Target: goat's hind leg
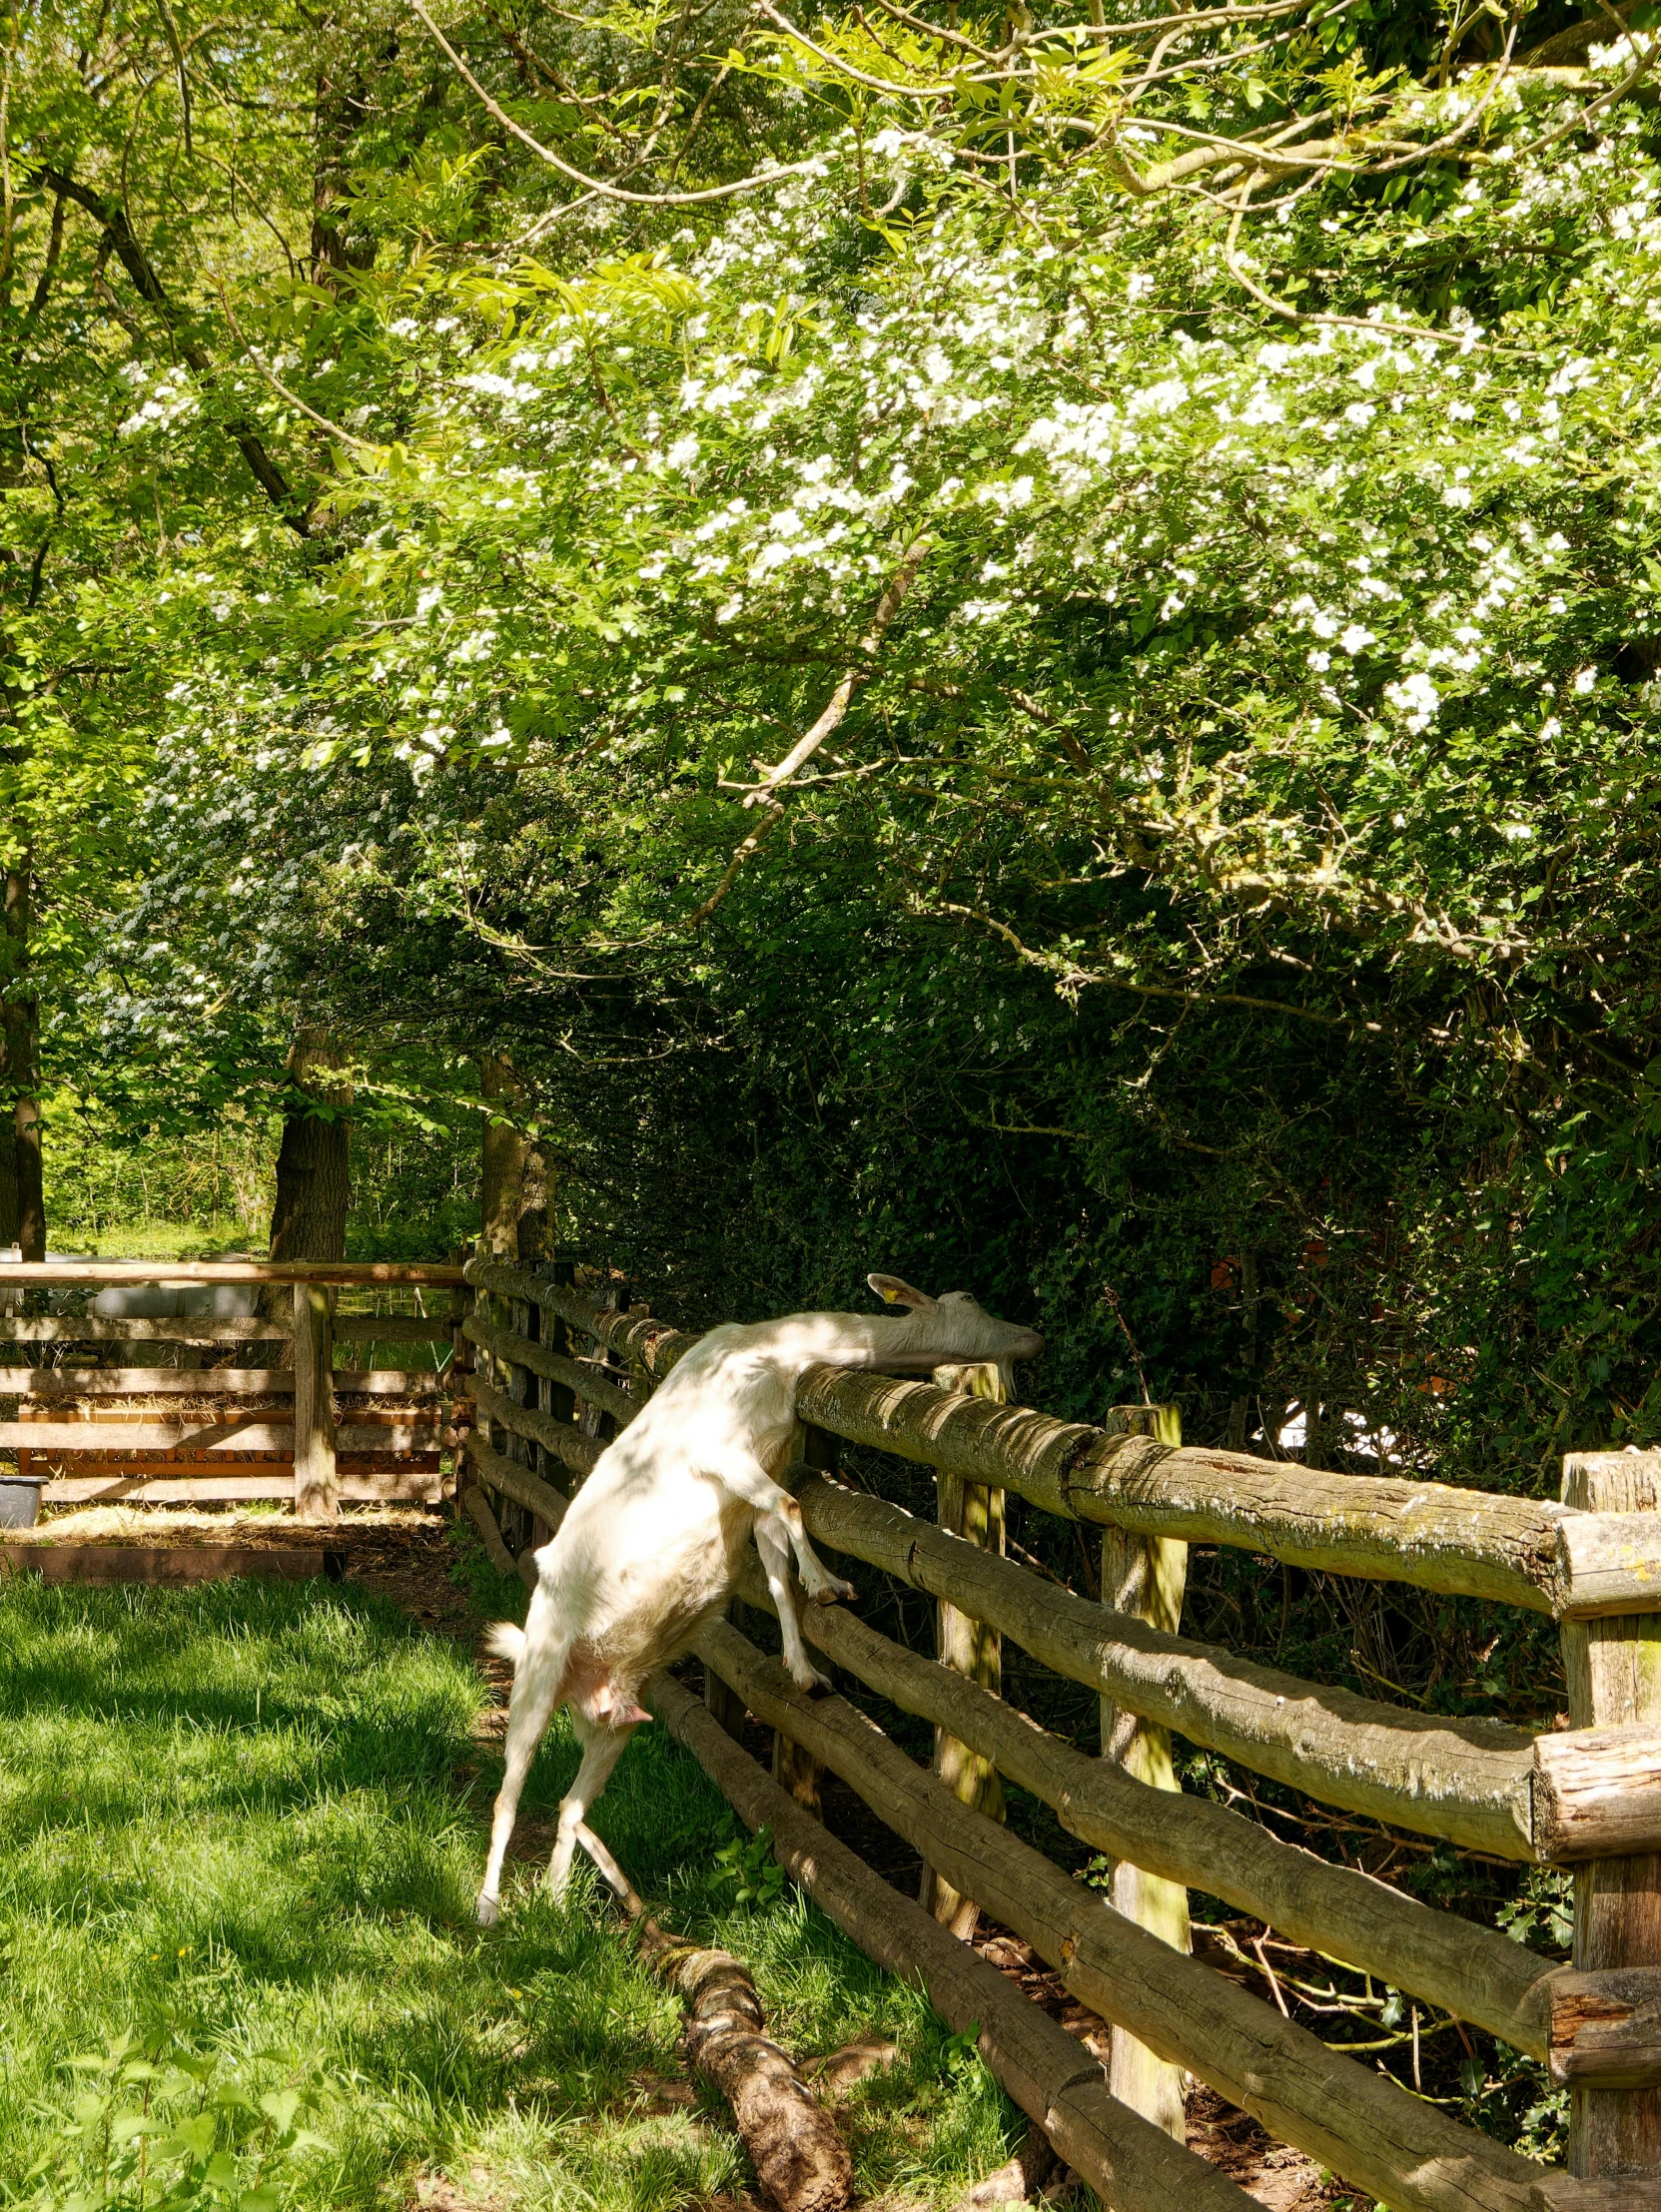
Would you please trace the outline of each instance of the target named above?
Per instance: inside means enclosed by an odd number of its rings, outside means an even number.
[[[487,1863],[476,1906],[477,1923],[488,1927],[499,1917],[499,1884],[505,1850],[513,1829],[520,1795],[529,1768],[555,1706],[560,1682],[550,1670],[537,1670],[532,1662],[522,1659],[514,1684],[506,1736],[504,1777],[495,1802]]]
[[[755,1541],[780,1624],[784,1664],[793,1682],[802,1690],[832,1690],[833,1684],[813,1666],[804,1646],[790,1574],[791,1547],[788,1528],[776,1515],[758,1518],[754,1528]]]
[[[582,1752],[578,1772],[559,1809],[556,1838],[548,1872],[549,1891],[557,1898],[568,1883],[574,1849],[587,1815],[604,1790],[637,1723],[614,1726],[589,1720],[572,1708],[572,1724]]]

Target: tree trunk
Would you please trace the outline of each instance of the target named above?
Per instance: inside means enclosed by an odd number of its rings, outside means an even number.
[[[540,1201],[545,1211],[545,1191],[527,1191],[527,1171],[533,1149],[520,1124],[525,1101],[524,1087],[508,1060],[486,1055],[480,1061],[480,1094],[486,1105],[481,1146],[481,1252],[509,1260],[520,1258],[520,1220]]]
[[[38,1002],[27,971],[31,914],[31,856],[27,854],[5,876],[3,963],[0,967],[0,998],[3,1002],[4,1116],[10,1125],[10,1144],[0,1151],[0,1167],[9,1168],[9,1189],[0,1199],[0,1223],[9,1223],[23,1260],[44,1261],[46,1242],[38,1089]]]
[[[19,1242],[19,1214],[16,1166],[15,1119],[11,1111],[0,1110],[0,1253]],[[0,1041],[0,1083],[4,1083],[6,1059],[4,1044]]]
[[[350,1202],[350,1125],[346,1110],[352,1105],[352,1087],[334,1075],[341,1063],[323,1028],[306,1028],[298,1034],[287,1063],[293,1087],[286,1098],[269,1255],[272,1260],[339,1260],[345,1257],[346,1223]]]

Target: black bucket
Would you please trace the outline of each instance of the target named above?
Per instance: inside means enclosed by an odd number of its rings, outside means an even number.
[[[37,1525],[41,1490],[47,1478],[23,1475],[0,1470],[0,1528],[28,1528]]]

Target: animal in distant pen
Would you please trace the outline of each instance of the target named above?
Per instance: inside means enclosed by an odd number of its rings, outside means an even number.
[[[535,1555],[538,1574],[523,1629],[498,1623],[489,1646],[515,1668],[506,1739],[505,1776],[495,1805],[488,1859],[476,1910],[482,1925],[497,1919],[501,1869],[526,1772],[553,1713],[568,1705],[582,1755],[576,1779],[561,1806],[548,1879],[556,1894],[567,1880],[576,1842],[608,1863],[583,1824],[644,1712],[637,1701],[647,1677],[689,1650],[703,1625],[727,1603],[746,1543],[753,1534],[781,1626],[784,1664],[801,1689],[829,1687],[807,1659],[789,1575],[792,1555],[809,1601],[824,1605],[855,1596],[851,1586],[828,1573],[808,1542],[799,1506],[775,1479],[788,1464],[797,1431],[795,1383],[814,1364],[916,1372],[951,1363],[1012,1363],[1038,1357],[1044,1343],[1037,1331],[990,1316],[966,1291],[933,1298],[893,1276],[872,1274],[869,1284],[902,1314],[801,1313],[763,1324],[719,1326],[700,1339],[597,1462],[551,1542]]]

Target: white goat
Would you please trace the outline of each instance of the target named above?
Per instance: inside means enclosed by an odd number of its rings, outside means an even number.
[[[1039,1333],[992,1317],[965,1291],[932,1298],[894,1277],[872,1274],[871,1288],[909,1311],[896,1315],[801,1313],[763,1324],[719,1326],[700,1339],[595,1464],[550,1543],[535,1554],[538,1576],[523,1629],[497,1623],[489,1647],[516,1666],[505,1743],[505,1774],[494,1810],[488,1860],[476,1910],[481,1925],[497,1918],[500,1873],[526,1772],[554,1711],[568,1704],[582,1756],[572,1788],[561,1804],[548,1880],[556,1895],[565,1885],[577,1840],[595,1848],[583,1825],[636,1726],[648,1718],[636,1701],[647,1676],[683,1654],[729,1597],[744,1545],[753,1533],[782,1631],[784,1662],[800,1688],[829,1687],[806,1657],[789,1573],[792,1552],[808,1599],[823,1604],[856,1596],[850,1585],[828,1574],[808,1542],[799,1506],[774,1478],[789,1464],[798,1430],[794,1385],[813,1364],[925,1372],[943,1364],[994,1362],[1006,1368],[1043,1351]]]

